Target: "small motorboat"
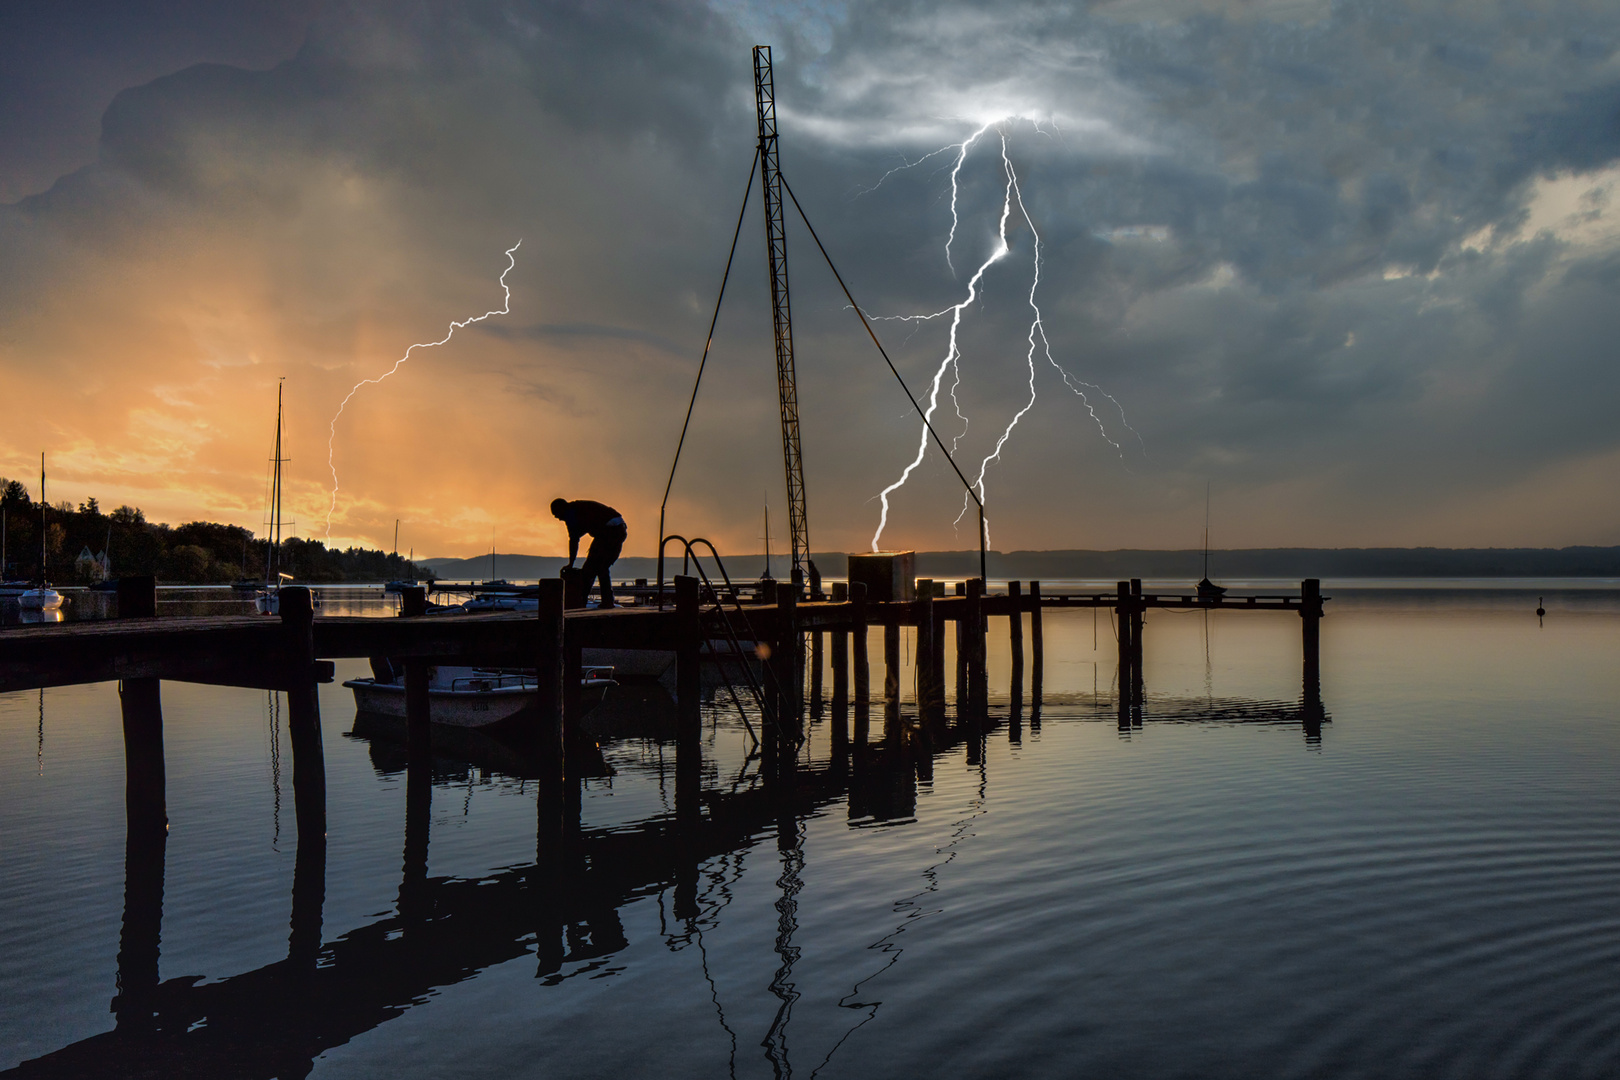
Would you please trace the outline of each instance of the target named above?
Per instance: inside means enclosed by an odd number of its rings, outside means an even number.
[[[19,608],[25,611],[55,611],[60,609],[64,603],[64,597],[45,583],[40,586],[29,589],[20,593],[17,598]]]
[[[433,724],[470,729],[492,728],[535,706],[539,695],[538,682],[532,673],[443,665],[432,667],[429,682],[429,718]],[[386,659],[373,658],[373,678],[346,681],[342,685],[353,690],[358,711],[386,717],[404,718],[406,714],[404,674]],[[599,703],[609,688],[615,685],[612,667],[584,667],[581,682],[582,704],[587,710]]]

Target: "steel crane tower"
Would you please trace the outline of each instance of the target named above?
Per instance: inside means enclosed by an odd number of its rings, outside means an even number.
[[[809,559],[808,526],[801,449],[792,331],[782,186],[779,168],[776,119],[770,46],[759,45],[753,49],[762,191],[766,226],[776,365],[788,503],[793,584],[802,585],[808,572],[812,579],[817,576]]]

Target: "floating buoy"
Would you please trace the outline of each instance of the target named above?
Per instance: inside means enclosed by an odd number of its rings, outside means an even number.
[[[1536,610],[1536,615],[1540,618],[1545,616],[1544,597],[1538,597],[1538,606]]]

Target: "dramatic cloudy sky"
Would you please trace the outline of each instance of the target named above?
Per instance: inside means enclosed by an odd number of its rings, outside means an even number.
[[[627,512],[633,553],[651,553],[657,510],[754,148],[750,45],[774,44],[784,171],[864,309],[877,316],[947,313],[930,320],[873,323],[925,401],[960,301],[960,363],[946,377],[937,421],[970,477],[1030,399],[1031,284],[1049,345],[1034,353],[1034,399],[985,475],[995,548],[1196,546],[1209,484],[1217,546],[1620,544],[1620,5],[1608,2],[1475,3],[1122,0],[1099,4],[633,2],[132,2],[0,7],[0,475],[28,477],[50,452],[53,498],[139,504],[155,519],[261,522],[278,377],[287,379],[289,516],[301,535],[327,535],[329,423],[350,388],[458,321],[503,306],[504,252],[518,240],[508,313],[472,326],[355,395],[336,427],[334,542],[400,543],[431,555],[559,549],[551,497],[597,497]],[[877,497],[915,456],[920,427],[797,221],[789,233],[806,481],[815,549],[865,549],[881,515]],[[762,225],[756,191],[671,506],[670,528],[757,551],[761,507],[785,518]],[[973,546],[957,480],[933,450],[892,502],[884,546]],[[972,279],[996,250],[1010,167],[1018,182],[1002,256]]]

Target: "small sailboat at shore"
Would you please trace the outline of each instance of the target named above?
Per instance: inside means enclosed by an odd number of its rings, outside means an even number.
[[[17,600],[20,610],[33,612],[58,612],[64,602],[63,596],[49,585],[47,570],[47,515],[48,503],[45,496],[45,453],[41,453],[41,480],[40,499],[41,521],[41,575],[38,585],[19,594]]]
[[[1219,602],[1227,592],[1226,587],[1215,584],[1209,579],[1209,535],[1210,513],[1210,491],[1206,483],[1206,518],[1203,549],[1203,577],[1196,586],[1198,599]]]
[[[268,615],[279,615],[279,594],[283,583],[292,580],[292,575],[281,571],[279,563],[282,524],[281,511],[283,448],[283,398],[281,385],[278,381],[278,402],[273,464],[271,499],[271,515],[267,529],[265,582],[256,588],[254,603],[257,613]]]

